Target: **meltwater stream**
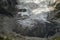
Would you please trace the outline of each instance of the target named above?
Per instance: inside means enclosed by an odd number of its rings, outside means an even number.
[[[56,26],[54,22],[52,22],[48,21],[48,14],[49,14],[51,10],[50,9],[50,5],[51,5],[57,1],[55,0],[20,0],[16,1],[18,2],[17,8],[20,10],[21,9],[25,9],[24,13],[23,11],[19,12],[18,11],[17,17],[18,21],[17,21],[21,26],[22,24],[22,26],[24,29],[27,28],[28,28],[28,32],[27,29],[25,30],[27,31],[24,30],[22,33],[22,35],[30,36],[41,37],[45,37],[46,36],[47,38],[48,34],[50,36],[51,34],[51,36],[56,33],[54,27],[55,29],[55,25]],[[18,34],[20,31],[22,30],[18,31]],[[47,32],[47,30],[48,30],[48,31]],[[52,30],[52,31],[51,32],[51,30]]]

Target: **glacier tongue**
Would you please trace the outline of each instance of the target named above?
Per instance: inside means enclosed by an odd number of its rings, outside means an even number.
[[[22,8],[28,10],[25,12],[18,12],[18,15],[21,14],[22,20],[21,19],[19,20],[18,21],[19,24],[23,25],[23,27],[29,27],[30,29],[30,26],[34,26],[34,23],[37,23],[33,20],[37,20],[43,23],[46,22],[51,23],[48,21],[47,20],[48,15],[51,10],[50,11],[50,6],[48,6],[52,4],[57,0],[17,0],[19,1],[18,4],[19,4],[21,5],[17,5],[17,8],[20,9]],[[28,16],[27,17],[27,18],[24,17]],[[22,4],[19,3],[24,3]],[[24,18],[24,19],[23,20],[23,18]]]

